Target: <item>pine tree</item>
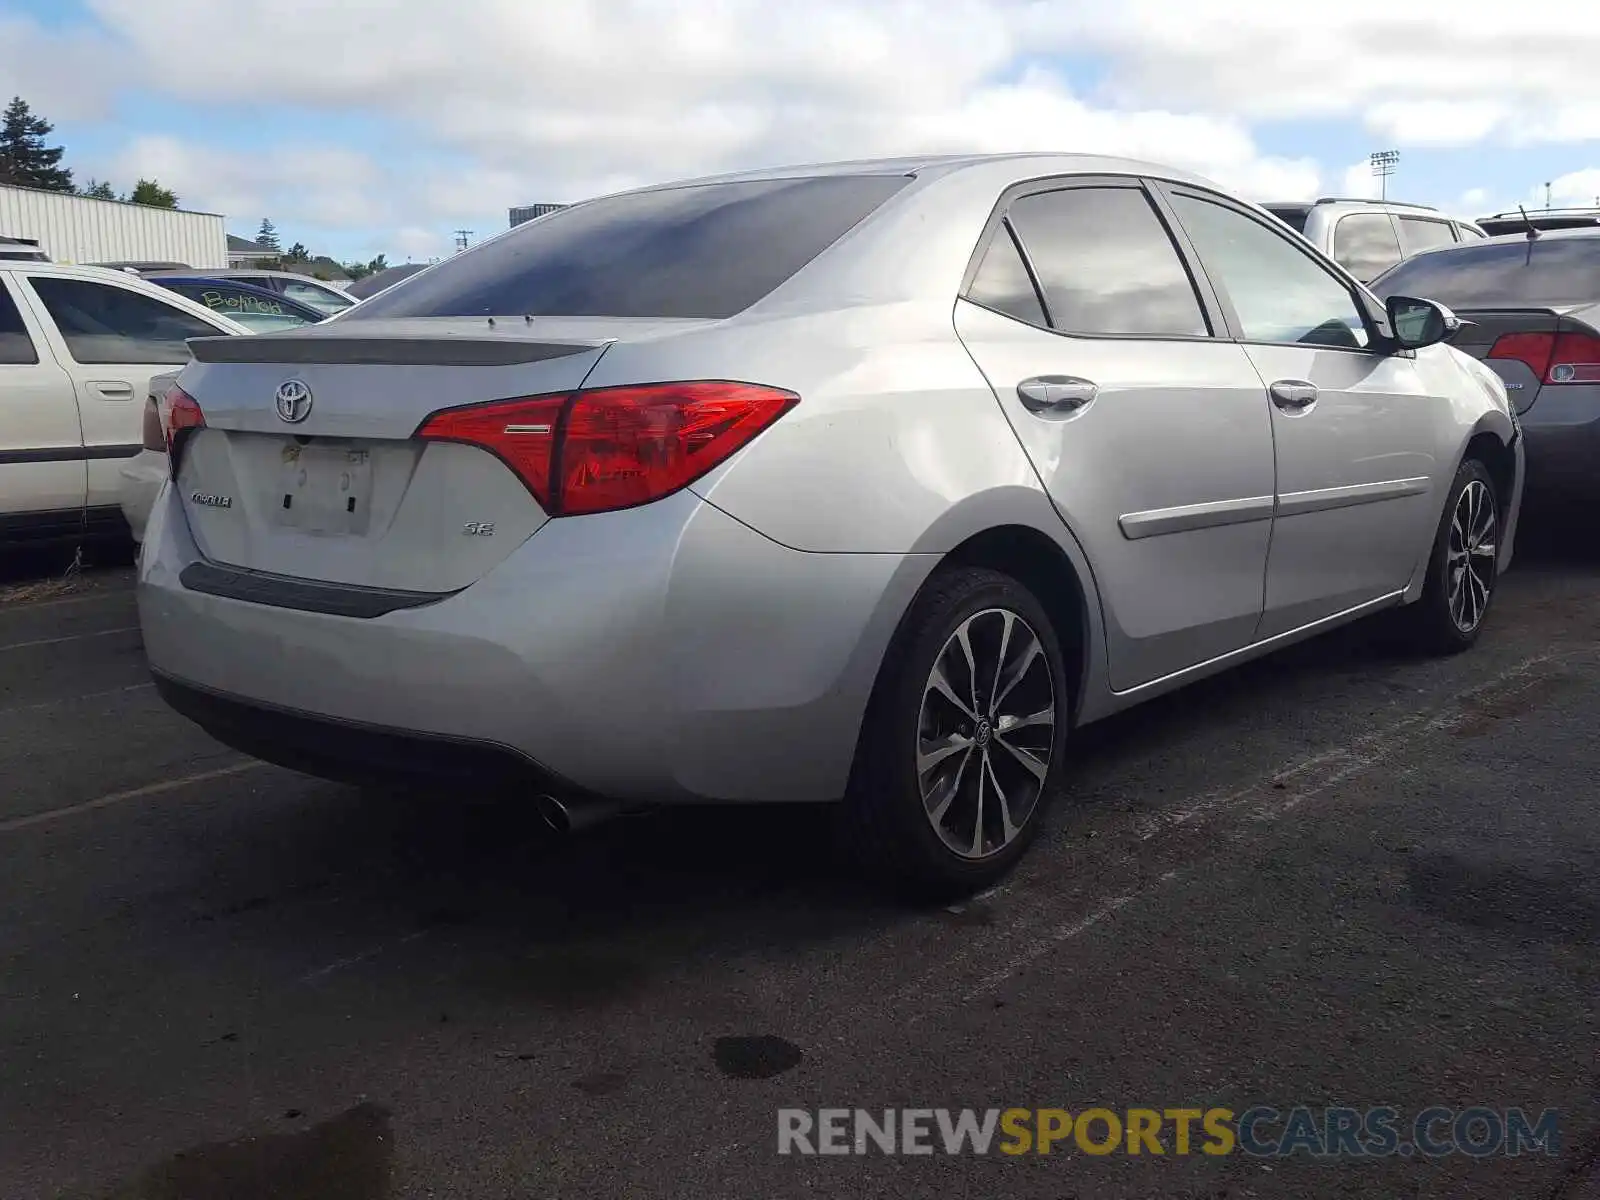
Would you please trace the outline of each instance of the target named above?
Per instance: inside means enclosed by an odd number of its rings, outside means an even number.
[[[127,198],[131,203],[154,207],[173,209],[177,208],[177,197],[171,190],[163,187],[156,181],[141,178]]]
[[[0,119],[0,182],[57,192],[73,193],[72,172],[58,165],[64,153],[64,147],[47,147],[44,140],[53,130],[54,126],[41,117],[35,116],[26,102],[18,95],[9,103]]]
[[[114,191],[109,183],[92,179],[88,183],[79,194],[85,197],[106,200],[116,200],[117,198]]]
[[[256,239],[257,244],[275,251],[281,251],[281,245],[279,241],[276,228],[270,219],[263,218]]]

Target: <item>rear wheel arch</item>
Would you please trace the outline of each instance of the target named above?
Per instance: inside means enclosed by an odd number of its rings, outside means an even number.
[[[940,564],[941,569],[968,567],[987,568],[1011,577],[1028,589],[1054,618],[1068,677],[1074,686],[1071,698],[1073,719],[1081,709],[1087,681],[1092,631],[1090,593],[1079,570],[1063,547],[1044,532],[1027,525],[1002,525],[974,534],[947,552]]]

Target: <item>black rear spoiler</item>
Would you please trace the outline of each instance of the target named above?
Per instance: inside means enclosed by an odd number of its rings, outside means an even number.
[[[283,334],[199,337],[186,342],[196,361],[210,363],[436,366],[504,366],[546,361],[591,352],[608,344],[604,341],[554,342],[512,337],[432,336],[378,337]]]

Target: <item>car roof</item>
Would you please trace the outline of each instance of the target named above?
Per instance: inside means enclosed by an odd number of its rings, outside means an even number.
[[[614,194],[635,194],[716,183],[736,183],[842,175],[905,175],[923,178],[955,173],[966,169],[1015,164],[1020,180],[1034,175],[1073,174],[1143,175],[1215,188],[1220,185],[1198,175],[1148,161],[1092,154],[1063,152],[1015,152],[979,154],[955,154],[851,160],[786,165],[685,179],[649,185]]]
[[[277,270],[242,268],[229,268],[213,270],[203,270],[195,268],[170,268],[141,272],[146,277],[190,277],[215,279],[268,276],[293,279],[324,288],[337,293],[339,289],[328,281],[299,273]]]

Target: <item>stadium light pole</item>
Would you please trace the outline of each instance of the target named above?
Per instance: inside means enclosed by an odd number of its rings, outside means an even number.
[[[1396,169],[1400,156],[1398,150],[1383,150],[1370,153],[1369,158],[1372,174],[1380,179],[1380,198],[1386,200],[1386,191],[1387,179]]]

